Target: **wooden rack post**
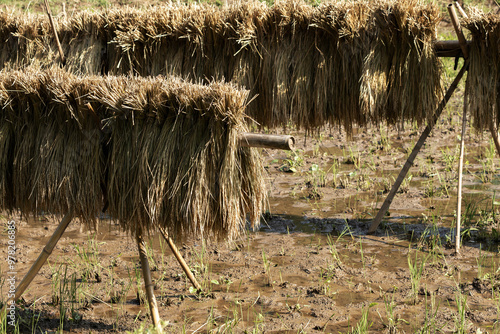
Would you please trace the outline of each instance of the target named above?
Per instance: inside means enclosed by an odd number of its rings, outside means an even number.
[[[372,233],[376,230],[389,208],[402,182],[406,176],[421,148],[435,125],[446,105],[456,89],[459,83],[469,66],[469,62],[467,60],[448,89],[443,99],[440,103],[433,117],[424,130],[414,147],[391,189],[382,206],[378,212],[369,229],[368,233]]]
[[[201,286],[196,279],[191,271],[189,267],[183,258],[175,244],[168,234],[166,230],[163,228],[159,228],[160,232],[164,238],[167,242],[174,255],[184,271],[186,275],[197,290],[201,291]]]
[[[142,232],[137,230],[136,235],[136,239],[138,247],[139,252],[142,271],[146,294],[150,311],[154,326],[158,333],[162,333],[162,328],[160,322],[159,312],[156,300],[154,293],[154,285],[152,282],[151,274],[148,260],[147,258],[146,245],[143,239]]]

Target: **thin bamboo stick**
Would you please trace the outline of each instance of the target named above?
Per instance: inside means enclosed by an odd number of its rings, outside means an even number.
[[[69,211],[63,218],[37,259],[16,289],[15,296],[7,301],[0,312],[1,317],[3,318],[6,307],[10,301],[19,299],[37,274],[41,268],[45,263],[47,259],[51,254],[54,248],[69,224],[74,216],[73,212],[74,211],[70,209]]]
[[[460,26],[460,24],[455,8],[452,3],[447,6],[451,21],[457,35],[460,47],[463,53],[465,59],[468,59],[469,55],[469,51],[468,47],[467,42]]]
[[[392,187],[381,208],[378,212],[369,229],[368,233],[372,233],[376,230],[385,214],[386,214],[402,182],[406,176],[421,148],[435,125],[446,105],[456,89],[459,83],[469,66],[469,62],[466,61],[453,82],[446,92],[445,96],[439,105],[433,117],[424,130],[399,174],[398,177]]]
[[[189,267],[183,258],[175,244],[168,234],[165,229],[161,228],[160,227],[160,232],[166,240],[174,255],[184,271],[186,275],[197,290],[201,291],[201,286],[196,279],[192,273]]]
[[[465,145],[465,139],[467,123],[467,106],[468,102],[467,95],[464,101],[462,125],[460,145],[460,151],[458,173],[457,205],[456,216],[457,214],[456,223],[455,248],[456,253],[460,254],[461,238],[461,218],[462,196],[463,165]],[[451,3],[448,7],[449,14],[464,55],[464,59],[468,61],[469,53],[469,49],[454,7]],[[460,5],[456,1],[455,5],[460,9],[461,9]],[[466,16],[465,11],[461,10],[462,15]]]
[[[459,12],[462,17],[466,18],[467,16],[467,15],[462,7],[458,1],[455,1],[454,3]]]
[[[60,43],[57,31],[54,20],[53,19],[48,1],[49,0],[44,0],[45,5],[47,14],[48,14],[49,20],[55,36],[55,38],[59,52],[62,65],[65,66],[66,60]]]
[[[457,217],[456,224],[455,247],[455,250],[458,255],[460,253],[461,235],[461,214],[462,192],[462,186],[463,166],[465,143],[465,138],[467,123],[467,95],[464,102],[463,112],[462,127],[460,148],[460,152],[458,172],[457,209],[456,213]]]
[[[142,234],[139,230],[136,235],[136,241],[137,241],[140,258],[146,294],[153,323],[158,333],[162,333],[158,308],[156,300],[154,293],[154,286],[152,282],[151,274],[149,264],[147,257],[146,249],[146,245],[143,239]]]

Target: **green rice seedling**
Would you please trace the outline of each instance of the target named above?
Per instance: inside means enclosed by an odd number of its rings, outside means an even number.
[[[37,333],[38,325],[39,319],[40,321],[41,313],[36,313],[36,301],[38,300],[36,300],[32,303],[31,308],[32,308],[31,313],[32,314],[31,319],[31,333]]]
[[[211,333],[212,331],[217,332],[219,331],[215,330],[217,326],[217,324],[216,320],[221,317],[219,316],[215,316],[214,309],[213,305],[212,307],[211,305],[209,312],[208,317],[205,323],[201,326],[204,327],[206,326],[207,333]]]
[[[359,170],[361,167],[361,159],[360,152],[355,153],[352,148],[353,147],[349,147],[349,149],[347,152],[344,147],[343,150],[343,162],[346,164],[350,164],[354,165],[354,170]]]
[[[425,301],[425,311],[424,320],[423,324],[418,324],[419,327],[413,332],[421,334],[432,334],[440,332],[448,323],[442,323],[442,320],[438,319],[438,313],[440,305],[438,301],[436,304],[436,298],[432,293],[430,296],[430,306],[429,303],[429,298],[426,293],[424,303]]]
[[[385,309],[386,311],[387,324],[385,324],[388,333],[397,333],[397,327],[399,322],[403,322],[408,323],[403,319],[399,318],[394,312],[394,307],[395,309],[396,304],[394,300],[397,288],[397,287],[392,288],[394,289],[391,297],[389,298],[386,293],[383,296]],[[382,317],[379,313],[379,315],[382,320]]]
[[[265,317],[262,311],[258,313],[257,312],[254,318],[254,325],[255,327],[253,328],[251,333],[254,334],[262,333],[264,332],[265,324]]]
[[[379,126],[379,130],[380,138],[379,144],[385,152],[390,152],[391,146],[389,131],[388,127],[385,127],[385,131],[384,132],[384,127],[381,123]]]
[[[94,279],[98,282],[100,282],[102,278],[102,266],[100,262],[99,257],[98,244],[95,237],[95,234],[88,236],[86,246],[80,246],[76,244],[72,244],[72,246],[75,251],[77,256],[78,262],[74,260],[70,260],[78,271],[81,271],[81,276],[84,281],[94,280]]]
[[[372,307],[377,305],[377,303],[372,303],[362,309],[361,317],[356,326],[351,328],[351,331],[347,332],[350,334],[363,334],[368,333],[369,328],[371,327],[373,323],[368,320],[369,311]]]
[[[457,309],[457,313],[458,314],[454,315],[455,321],[455,333],[460,334],[464,334],[469,332],[467,323],[466,312],[468,308],[467,303],[467,299],[466,295],[461,293],[460,287],[458,287],[455,299]]]
[[[338,179],[339,175],[339,171],[340,165],[339,161],[336,158],[334,161],[333,159],[332,165],[329,170],[331,172],[333,180],[332,184],[334,188],[340,187],[339,186],[340,184]]]
[[[320,167],[316,164],[313,164],[310,168],[308,174],[309,174],[307,179],[306,177],[306,182],[310,183],[313,187],[325,187],[327,182],[327,175],[329,171],[329,170],[325,171]]]
[[[376,163],[374,159],[374,155],[370,155],[370,159],[366,164],[366,165],[370,171],[375,172],[377,170],[378,164],[379,163]]]
[[[339,268],[342,263],[342,261],[339,254],[337,249],[336,244],[339,240],[341,237],[341,235],[337,237],[337,241],[334,241],[332,236],[330,234],[328,235],[327,236],[327,242],[332,259],[332,264],[338,266]]]
[[[146,255],[149,263],[150,269],[152,271],[157,271],[159,268],[159,266],[156,260],[155,260],[152,242],[152,240],[150,240],[149,243],[146,243],[146,248],[145,246],[146,251]]]
[[[194,248],[193,248],[195,263],[191,267],[193,272],[201,278],[202,291],[210,294],[211,288],[210,272],[211,270],[206,247],[206,242],[203,238],[199,252]]]
[[[140,266],[135,266],[134,269],[134,274],[135,281],[134,279],[136,290],[136,297],[138,301],[139,304],[142,305],[146,304],[147,298],[143,289],[142,288],[142,272]]]
[[[53,266],[51,266],[49,261],[47,261],[49,265],[49,267],[51,271],[51,287],[52,293],[51,298],[51,302],[53,306],[58,306],[60,302],[59,287],[61,283],[61,278],[60,274],[62,266],[61,264],[56,270]]]
[[[444,258],[442,246],[442,242],[436,219],[436,215],[432,214],[431,217],[428,217],[424,214],[422,214],[423,218],[421,222],[424,224],[428,224],[417,242],[417,247],[422,250],[426,250],[431,258],[431,263],[437,264],[441,262]]]
[[[412,292],[414,300],[413,300],[415,304],[418,303],[418,297],[420,286],[420,282],[423,275],[426,263],[430,255],[423,256],[419,259],[418,255],[418,251],[415,251],[415,256],[413,262],[410,253],[409,249],[408,256],[408,264],[410,273]]]
[[[441,149],[441,156],[445,166],[445,170],[449,172],[454,171],[456,167],[455,167],[457,160],[458,162],[459,154],[459,147],[458,145],[454,148],[453,152],[449,147],[444,148],[446,149]]]
[[[126,334],[160,334],[164,333],[163,331],[157,328],[153,325],[146,326],[142,323],[139,328],[135,330],[131,331],[127,331]],[[162,321],[160,323],[160,328],[167,328],[168,324],[168,322]],[[184,329],[183,333],[185,333],[185,328],[182,329]]]

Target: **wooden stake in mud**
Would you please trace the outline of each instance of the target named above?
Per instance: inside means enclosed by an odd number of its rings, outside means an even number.
[[[467,60],[448,89],[443,99],[440,103],[432,119],[424,130],[399,174],[389,193],[377,215],[370,226],[368,233],[372,233],[376,230],[385,214],[386,214],[402,182],[406,176],[416,157],[436,123],[450,98],[456,89],[459,83],[469,66],[469,62]]]
[[[138,231],[136,237],[140,257],[141,265],[145,287],[147,297],[153,323],[158,333],[162,333],[159,314],[156,299],[154,293],[154,286],[152,282],[150,269],[146,251],[146,244],[143,239],[141,231]]]
[[[37,259],[16,289],[14,298],[10,298],[4,305],[0,313],[1,316],[0,319],[3,319],[6,308],[8,304],[12,301],[18,300],[22,295],[46,261],[51,254],[54,248],[69,224],[74,216],[73,214],[73,210],[70,209],[68,213],[64,217],[54,232],[47,244],[42,251]]]
[[[174,255],[184,271],[186,275],[197,290],[201,291],[201,286],[196,279],[192,273],[189,267],[183,258],[175,244],[168,234],[165,229],[161,228],[160,227],[160,232],[169,245]]]
[[[59,40],[57,31],[53,17],[51,13],[50,7],[48,3],[48,0],[44,0],[44,2],[46,9],[47,14],[49,18],[50,23],[54,33],[59,52],[62,65],[65,66],[66,61],[61,45]]]

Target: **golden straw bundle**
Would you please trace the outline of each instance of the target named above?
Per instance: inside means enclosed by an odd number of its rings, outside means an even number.
[[[472,38],[472,42],[470,46],[470,65],[465,90],[467,105],[474,120],[474,127],[479,130],[489,129],[490,125],[494,124],[498,127],[500,120],[500,17],[496,14],[491,13],[486,14],[476,8],[471,8],[468,14],[469,18],[462,21],[463,25],[471,32]]]
[[[219,238],[234,237],[241,233],[247,214],[252,224],[258,224],[265,196],[261,161],[255,149],[239,148],[238,134],[246,131],[244,109],[248,94],[231,85],[214,82],[206,86],[187,83],[177,78],[101,77],[93,76],[77,77],[55,67],[44,71],[29,68],[22,72],[14,71],[0,71],[0,102],[3,108],[0,130],[0,188],[2,208],[36,214],[42,211],[63,214],[71,207],[86,221],[93,223],[107,201],[110,215],[119,221],[123,228],[134,234],[138,227],[147,232],[160,225],[179,240],[188,235]]]
[[[1,158],[1,168],[0,184],[2,191],[2,209],[19,209],[25,213],[37,213],[42,212],[65,213],[71,205],[78,215],[93,224],[97,213],[102,209],[102,196],[101,185],[104,175],[104,158],[100,141],[100,122],[98,116],[93,113],[91,103],[83,98],[89,89],[84,83],[60,70],[44,72],[28,67],[23,72],[13,71],[2,71],[0,75],[2,112],[0,134],[0,146],[4,153]]]
[[[365,61],[361,87],[361,101],[363,112],[369,112],[377,122],[385,120],[389,123],[403,122],[407,120],[415,120],[421,122],[433,116],[434,111],[442,97],[441,77],[441,69],[440,62],[436,56],[433,47],[433,42],[437,36],[436,28],[441,19],[436,5],[431,4],[421,5],[419,0],[409,0],[405,1],[380,1],[373,12],[369,30],[373,33],[373,42]]]
[[[423,122],[434,112],[441,94],[440,67],[432,46],[440,13],[434,5],[422,5],[419,0],[381,0],[373,2],[360,1],[325,3],[315,7],[299,1],[281,1],[270,7],[258,1],[220,8],[207,4],[190,4],[168,3],[163,6],[144,11],[132,9],[112,9],[99,13],[83,13],[69,19],[59,18],[58,24],[64,50],[69,61],[68,70],[78,73],[136,74],[141,76],[174,75],[197,81],[209,82],[213,80],[230,81],[247,88],[254,99],[246,112],[262,126],[274,127],[292,124],[310,130],[327,124],[341,125],[349,132],[354,124],[364,125],[368,122],[415,120]],[[12,67],[24,66],[31,58],[19,60],[23,55],[16,46],[20,41],[12,36],[23,35],[36,59],[52,64],[57,60],[52,35],[46,22],[40,18],[33,19],[30,28],[25,27],[31,19],[19,19],[17,23],[5,15],[4,39],[14,44],[1,57]]]

